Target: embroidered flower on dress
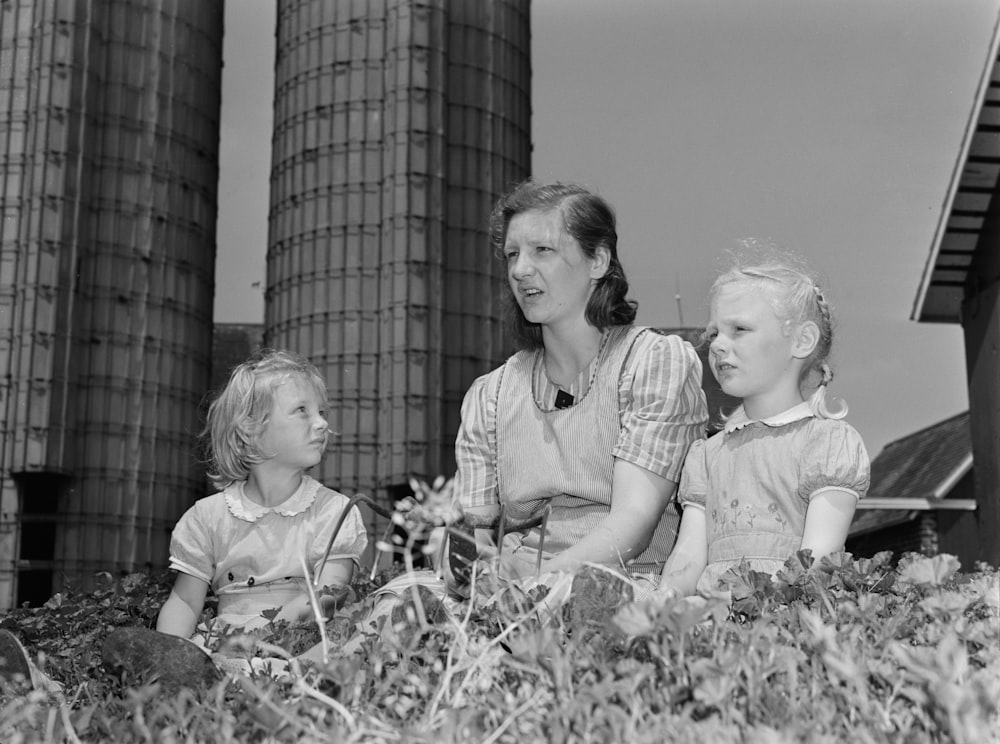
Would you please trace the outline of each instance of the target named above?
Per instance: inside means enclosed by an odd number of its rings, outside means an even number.
[[[783,527],[787,527],[788,521],[781,515],[777,504],[772,502],[767,506],[768,510],[772,515],[777,523]]]

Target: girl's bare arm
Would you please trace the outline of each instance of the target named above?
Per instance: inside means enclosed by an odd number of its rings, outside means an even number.
[[[660,589],[663,591],[672,590],[682,596],[694,594],[698,582],[707,564],[707,532],[704,508],[688,504],[684,509],[676,545],[666,561],[661,577]]]
[[[843,549],[857,504],[857,496],[854,492],[838,489],[829,489],[820,492],[812,498],[807,510],[801,549],[812,549],[813,558],[817,560],[823,556]]]
[[[189,638],[193,634],[199,618],[203,609],[209,586],[204,580],[183,573],[178,573],[169,597],[161,609],[157,621],[157,631],[185,638]]]

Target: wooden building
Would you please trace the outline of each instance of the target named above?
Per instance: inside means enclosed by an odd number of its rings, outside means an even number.
[[[975,492],[976,558],[1000,566],[1000,199],[997,195],[1000,185],[1000,34],[995,26],[993,38],[944,205],[911,315],[917,321],[961,324],[964,333]]]
[[[872,462],[871,486],[866,498],[862,499],[851,526],[846,548],[856,557],[869,557],[880,551],[891,550],[897,559],[908,551],[929,555],[949,553],[957,556],[964,567],[971,569],[978,557],[978,547],[973,478],[973,460],[968,411],[889,443]]]

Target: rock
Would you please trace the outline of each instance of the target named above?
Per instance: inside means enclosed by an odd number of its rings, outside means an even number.
[[[23,681],[32,682],[31,664],[27,652],[13,633],[4,629],[0,629],[0,678],[8,680],[16,680],[19,676]]]
[[[181,688],[201,688],[209,686],[222,678],[221,674],[208,655],[192,643],[181,638],[144,628],[119,628],[112,632],[105,641],[102,652],[104,666],[114,673],[122,675],[126,684],[136,687],[158,681],[167,693]]]
[[[610,571],[585,566],[573,578],[571,595],[564,608],[564,616],[571,628],[582,629],[603,629],[609,627],[611,619],[622,605],[629,603],[633,600],[634,592],[625,580]]]

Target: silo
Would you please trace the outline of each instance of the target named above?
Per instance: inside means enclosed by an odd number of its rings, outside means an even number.
[[[223,0],[77,0],[73,2],[14,0],[0,4],[0,206],[3,212],[0,275],[0,607],[45,596],[66,577],[86,579],[96,571],[121,572],[165,565],[170,528],[180,514],[204,489],[193,446],[202,398],[208,385],[214,276]]]
[[[361,491],[387,499],[405,492],[411,475],[427,479],[454,473],[453,449],[462,397],[474,378],[499,363],[507,355],[499,324],[500,265],[491,256],[486,227],[491,207],[501,192],[530,173],[530,43],[529,0],[372,0],[368,3],[281,0],[278,11],[273,153],[265,321],[266,344],[304,352],[319,366],[330,387],[330,428],[339,433],[319,473],[325,482],[348,493]]]

